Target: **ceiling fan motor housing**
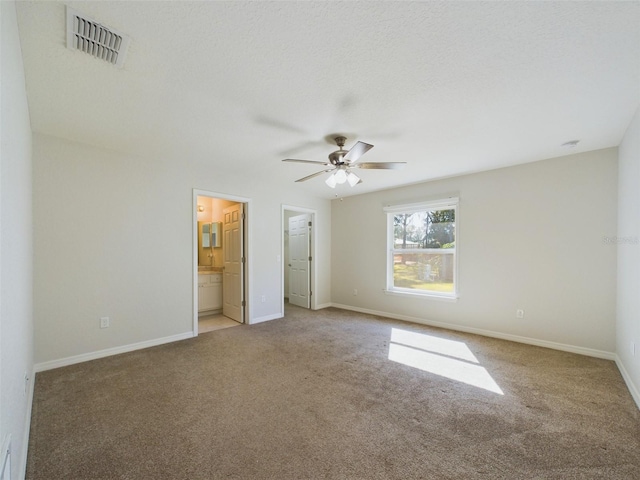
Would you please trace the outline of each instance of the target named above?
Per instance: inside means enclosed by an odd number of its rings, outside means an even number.
[[[348,151],[341,149],[331,153],[328,157],[332,165],[339,165],[343,164],[342,158],[348,153]]]
[[[328,157],[332,165],[339,165],[344,163],[342,160],[344,156],[348,153],[348,150],[344,150],[344,146],[346,141],[346,137],[342,136],[335,137],[335,141],[340,150],[331,153]]]

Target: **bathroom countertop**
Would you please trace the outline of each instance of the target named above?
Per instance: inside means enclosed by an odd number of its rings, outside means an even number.
[[[198,270],[198,274],[201,275],[220,273],[222,273],[222,267],[210,267],[209,269],[205,270]]]

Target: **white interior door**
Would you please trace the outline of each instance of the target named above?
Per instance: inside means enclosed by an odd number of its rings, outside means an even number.
[[[239,203],[223,210],[223,262],[224,266],[223,281],[223,315],[244,324],[244,291],[243,286],[244,262],[243,233],[244,225],[243,204]]]
[[[289,303],[306,308],[310,308],[310,242],[311,214],[303,214],[289,218],[288,225],[289,231]]]

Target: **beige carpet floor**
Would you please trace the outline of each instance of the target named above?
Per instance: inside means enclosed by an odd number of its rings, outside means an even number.
[[[288,305],[284,319],[216,331],[188,340],[39,373],[36,377],[27,472],[27,479],[549,479],[640,479],[640,414],[613,362],[495,339],[438,329],[330,308],[314,312]]]

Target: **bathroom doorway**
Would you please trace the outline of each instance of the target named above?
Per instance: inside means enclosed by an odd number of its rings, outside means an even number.
[[[193,326],[194,336],[210,331],[239,325],[246,322],[247,315],[247,273],[246,252],[248,248],[247,236],[248,199],[202,191],[194,190],[194,296],[193,307],[194,315]]]

